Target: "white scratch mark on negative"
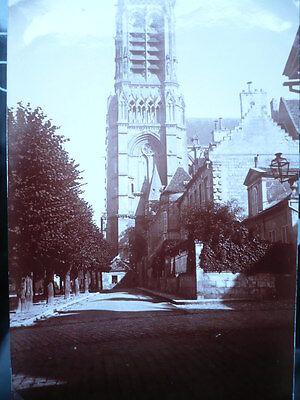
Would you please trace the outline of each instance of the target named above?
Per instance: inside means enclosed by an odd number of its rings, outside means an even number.
[[[20,374],[13,374],[12,377],[12,384],[14,389],[17,390],[23,390],[31,388],[38,388],[48,386],[55,386],[65,384],[66,382],[56,380],[47,378],[45,377],[33,377]]]

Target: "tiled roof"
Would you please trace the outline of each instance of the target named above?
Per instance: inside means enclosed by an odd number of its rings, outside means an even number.
[[[146,179],[145,179],[143,183],[141,191],[142,195],[140,198],[136,211],[136,217],[143,216],[145,215],[145,208],[148,198],[149,185]]]
[[[212,140],[212,133],[215,126],[215,122],[216,118],[189,118],[186,120],[187,138],[187,142],[188,146],[193,145],[192,139],[197,136],[199,140],[199,145],[205,146],[209,145]],[[239,123],[241,119],[227,118],[223,118],[222,121],[222,125],[224,129],[230,130],[235,128]]]
[[[185,189],[187,182],[189,182],[191,178],[188,174],[182,167],[178,167],[169,184],[165,189],[165,192],[174,193],[180,193],[185,191]]]
[[[286,106],[292,117],[294,123],[299,133],[300,124],[299,117],[299,101],[298,99],[294,99],[292,100],[285,100],[285,102]]]
[[[111,263],[109,272],[117,272],[126,271],[128,270],[128,266],[124,260],[123,261],[119,255],[113,259]]]
[[[299,40],[299,33],[300,29],[299,27],[292,47],[284,70],[283,75],[287,76],[290,79],[298,79],[299,77],[299,51],[300,47]]]

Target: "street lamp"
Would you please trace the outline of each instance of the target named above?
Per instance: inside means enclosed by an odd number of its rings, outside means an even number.
[[[282,157],[282,152],[281,154],[280,152],[275,154],[275,159],[272,160],[270,166],[273,175],[275,179],[280,179],[281,183],[285,181],[289,180],[289,167],[290,163],[289,162],[286,158]]]

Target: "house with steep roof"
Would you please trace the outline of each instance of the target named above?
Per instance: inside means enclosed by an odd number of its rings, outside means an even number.
[[[139,263],[138,268],[140,280],[140,284],[157,290],[157,282],[160,282],[162,290],[169,290],[165,286],[168,282],[172,285],[175,281],[171,279],[175,272],[174,263],[171,266],[169,254],[170,249],[180,245],[182,239],[181,235],[180,216],[180,204],[179,200],[183,196],[190,181],[191,177],[182,167],[178,167],[169,183],[161,192],[158,207],[153,213],[150,207],[146,217],[148,222],[145,234],[147,238],[147,253],[142,261]],[[186,265],[184,266],[183,257],[178,255],[173,256],[182,261],[182,273]],[[140,231],[140,226],[137,226],[137,230]]]
[[[250,169],[243,184],[247,187],[248,197],[248,217],[244,222],[247,227],[255,231],[262,239],[274,242],[297,244],[297,234],[299,199],[298,181],[299,177],[298,170],[289,171],[293,177],[291,183],[288,181],[281,182],[279,179],[275,179],[270,168],[255,167]]]
[[[124,279],[126,275],[129,270],[129,268],[128,264],[121,259],[119,255],[112,260],[109,271],[105,272],[101,272],[102,276],[102,290],[107,291],[105,290],[110,290],[117,286]]]
[[[185,170],[181,167],[178,167],[170,182],[162,192],[160,196],[159,208],[154,215],[150,216],[150,220],[147,231],[148,247],[148,258],[151,259],[162,247],[168,240],[180,240],[179,223],[179,208],[174,205],[180,197],[184,194],[187,185],[191,178]]]
[[[260,164],[265,165],[269,165],[275,154],[281,152],[290,162],[291,168],[298,168],[299,162],[298,156],[299,140],[290,136],[284,129],[272,119],[268,112],[267,97],[265,92],[261,90],[252,90],[249,84],[248,91],[244,91],[240,94],[241,112],[241,119],[239,125],[232,130],[220,129],[215,130],[213,134],[213,140],[210,144],[207,153],[208,158],[211,163],[210,167],[211,175],[211,196],[213,201],[223,203],[234,200],[244,209],[245,217],[248,204],[248,199],[247,194],[244,189],[244,180],[249,168],[253,167],[254,162],[254,158],[258,158]]]

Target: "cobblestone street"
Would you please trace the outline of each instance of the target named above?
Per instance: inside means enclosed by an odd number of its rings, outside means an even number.
[[[286,303],[227,303],[217,309],[202,309],[196,306],[178,307],[141,293],[124,291],[98,295],[87,301],[76,304],[60,315],[38,323],[33,327],[11,329],[11,342],[13,377],[13,386],[23,399],[53,399],[109,399],[215,399],[291,399],[292,385],[293,311]]]

